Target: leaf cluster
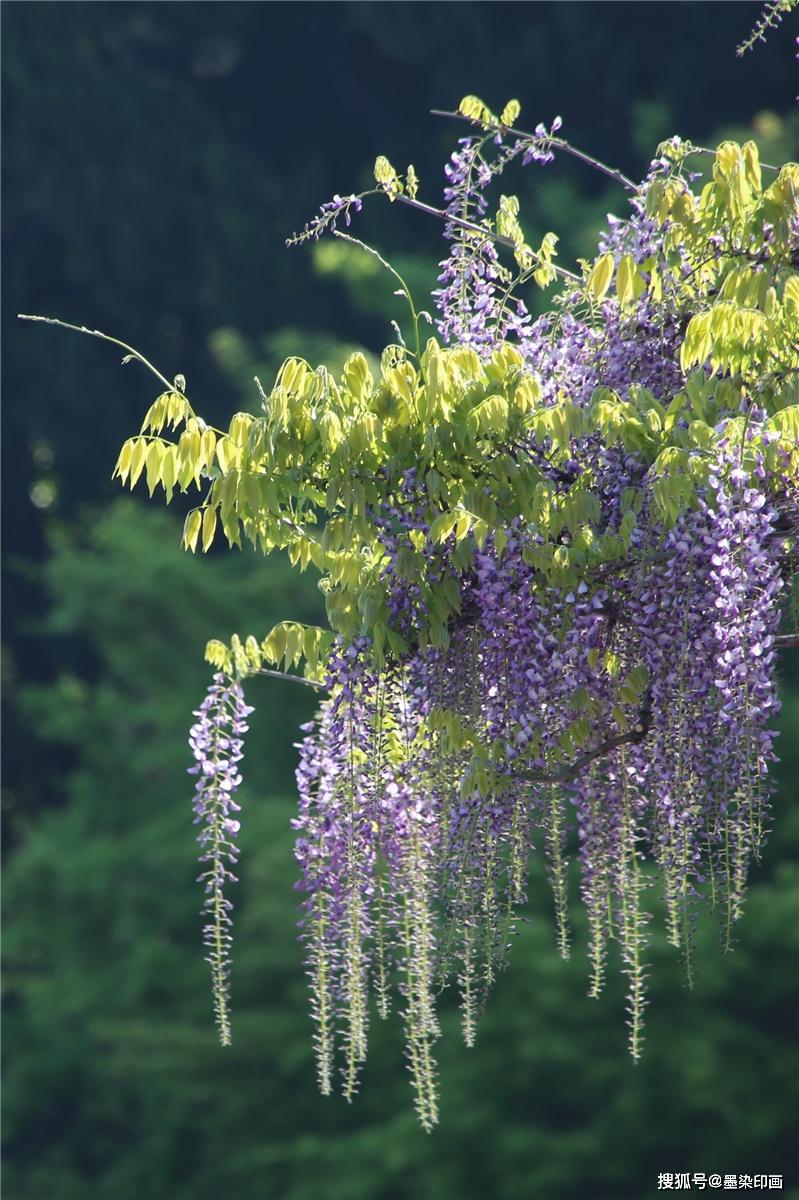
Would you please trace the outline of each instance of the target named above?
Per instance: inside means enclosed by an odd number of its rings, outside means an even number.
[[[783,461],[782,477],[799,481],[799,280],[794,265],[799,167],[790,163],[765,187],[754,144],[723,143],[716,153],[712,178],[696,196],[683,170],[688,150],[675,140],[666,147],[673,169],[650,182],[644,200],[651,219],[664,227],[664,255],[637,262],[632,255],[601,254],[568,291],[568,301],[598,325],[610,317],[635,324],[640,308],[681,314],[684,332],[680,353],[685,383],[670,400],[634,384],[622,395],[600,384],[586,404],[565,393],[549,396],[516,347],[504,342],[485,360],[468,346],[442,347],[431,337],[419,357],[399,343],[386,347],[376,376],[361,353],[351,354],[339,376],[294,357],[284,362],[258,416],[239,411],[225,430],[208,427],[180,391],[164,392],[148,411],[140,433],[123,444],[114,474],[132,486],[143,477],[150,492],[200,489],[204,498],[186,517],[182,543],[190,551],[209,550],[220,527],[230,546],[248,541],[266,554],[280,548],[299,571],[316,568],[332,633],[346,640],[368,636],[378,661],[407,652],[407,643],[390,620],[387,534],[402,540],[392,570],[421,596],[419,645],[446,646],[461,605],[461,581],[489,540],[501,555],[511,530],[522,526],[529,537],[525,555],[547,583],[568,588],[585,575],[626,559],[644,498],[630,488],[617,523],[604,518],[590,453],[573,463],[577,447],[622,448],[643,461],[651,485],[647,503],[666,528],[693,502],[721,437],[743,440],[749,404],[758,403],[771,414],[764,433],[741,453],[745,469],[762,452],[771,467]],[[278,627],[266,638],[211,652],[212,662],[247,673],[266,661],[290,667],[305,657],[317,677],[332,638],[291,624]],[[410,532],[402,527],[409,477],[414,479],[417,504]]]

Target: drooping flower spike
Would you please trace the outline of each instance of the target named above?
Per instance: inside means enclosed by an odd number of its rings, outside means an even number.
[[[194,712],[197,720],[190,730],[189,742],[195,761],[189,772],[197,777],[193,804],[195,824],[201,825],[198,840],[201,848],[200,859],[203,869],[197,880],[204,885],[205,899],[202,911],[207,920],[204,930],[204,941],[211,970],[214,1012],[221,1043],[226,1046],[231,1040],[229,1005],[229,980],[231,961],[232,903],[225,893],[226,883],[237,881],[232,869],[238,860],[239,806],[234,797],[242,781],[239,765],[243,756],[243,736],[248,728],[246,720],[253,709],[245,704],[240,684],[217,672],[199,709]]]

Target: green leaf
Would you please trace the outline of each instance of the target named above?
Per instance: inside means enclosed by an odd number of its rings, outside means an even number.
[[[182,541],[184,548],[194,553],[196,549],[203,522],[203,514],[201,509],[195,508],[188,513],[185,521]]]
[[[462,512],[457,515],[455,526],[455,533],[456,541],[460,542],[466,537],[470,530],[472,525],[472,517],[470,513],[466,512]]]
[[[119,477],[124,486],[130,470],[133,453],[135,446],[135,439],[128,439],[122,446],[112,477]]]
[[[207,552],[212,544],[217,524],[217,513],[214,507],[208,506],[203,510],[202,527],[202,546],[203,552]]]
[[[628,307],[642,294],[646,287],[645,282],[639,273],[634,258],[629,254],[625,254],[618,263],[616,287],[617,297],[622,308]]]
[[[156,440],[150,442],[146,455],[146,482],[151,498],[160,479],[160,472],[164,451],[164,444]]]
[[[430,527],[429,534],[430,540],[434,543],[440,543],[444,541],[454,529],[460,516],[457,512],[447,511],[435,518]]]
[[[777,431],[788,439],[793,441],[794,445],[799,446],[799,404],[795,404],[786,407],[773,414],[766,423],[766,427]]]
[[[614,257],[612,253],[606,253],[596,260],[587,281],[586,288],[596,300],[601,301],[608,292],[612,279],[614,267]]]
[[[500,118],[501,123],[509,127],[513,126],[520,115],[521,107],[519,101],[515,99],[510,99],[504,107],[501,113]]]
[[[130,468],[130,484],[131,490],[135,486],[142,472],[145,462],[147,450],[147,444],[144,438],[133,438],[134,445],[131,453]]]

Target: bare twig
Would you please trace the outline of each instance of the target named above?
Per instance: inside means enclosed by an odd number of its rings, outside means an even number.
[[[570,765],[555,772],[547,773],[529,773],[524,776],[525,782],[552,784],[565,784],[576,778],[593,761],[608,754],[619,747],[629,744],[638,744],[646,737],[652,726],[651,691],[646,692],[635,727],[630,732],[612,737],[582,755]],[[799,633],[776,636],[775,641],[776,649],[799,648]]]
[[[431,215],[465,229],[482,235],[485,239],[514,250],[518,247],[511,238],[499,234],[484,226],[449,213],[445,210],[400,193],[394,196],[395,200],[426,214]],[[558,274],[574,282],[581,282],[580,276],[569,270],[552,262],[545,264],[550,267]],[[540,262],[540,257],[533,252],[534,259]]]
[[[555,772],[547,773],[529,773],[524,776],[524,782],[554,784],[565,784],[575,778],[593,761],[608,754],[615,749],[625,745],[639,743],[646,737],[652,726],[651,690],[648,689],[644,696],[636,725],[629,732],[609,738],[591,750],[587,751],[571,764]]]
[[[411,197],[403,193],[394,195],[393,199],[416,210],[452,223],[465,230],[483,235],[487,239],[511,249],[515,249],[515,244],[512,239],[493,232],[481,224],[450,214],[445,210]]]
[[[698,146],[692,144],[685,157],[688,157],[694,154],[700,154],[709,155],[715,158],[716,154],[716,150],[708,147]],[[778,171],[781,169],[778,166],[764,162],[760,159],[759,166],[763,168],[774,171]]]
[[[302,684],[313,688],[317,690],[327,690],[324,684],[298,675],[265,668],[261,668],[251,673],[257,675],[261,675]]]
[[[171,382],[138,351],[134,348],[120,340],[97,330],[91,329],[85,326],[79,326],[59,319],[37,315],[18,314],[18,319],[49,324],[97,338],[119,347],[128,352],[123,362],[133,359],[139,362],[154,374],[165,386],[169,391],[177,394],[188,403],[188,399],[174,381]]]
[[[534,142],[554,146],[604,174],[629,190],[637,193],[639,189],[635,183],[620,171],[605,164],[573,146],[564,139],[554,136],[542,136],[497,122],[495,126],[493,123],[489,128],[499,130],[507,135]],[[464,121],[483,129],[484,127],[481,122],[458,112],[433,109],[432,115]]]

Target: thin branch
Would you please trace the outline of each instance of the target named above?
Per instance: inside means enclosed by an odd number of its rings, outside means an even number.
[[[493,232],[484,226],[449,213],[445,209],[439,208],[402,193],[398,193],[393,198],[397,201],[424,213],[452,223],[468,231],[478,233],[500,245],[514,250],[517,246],[512,239]]]
[[[120,340],[97,330],[92,330],[87,327],[75,325],[60,319],[28,314],[18,314],[18,319],[49,324],[97,338],[117,346],[126,351],[128,356],[138,361],[154,374],[165,386],[169,391],[178,394],[188,404],[188,399],[176,385],[174,381],[170,382],[139,351]]]
[[[564,139],[548,135],[544,137],[497,122],[489,127],[489,131],[498,130],[508,135],[532,141],[540,145],[544,144],[554,146],[604,174],[631,191],[637,193],[640,187],[620,171],[605,164],[573,146]],[[462,113],[433,109],[431,115],[464,121],[485,129],[481,122]]]
[[[672,552],[665,551],[642,558],[633,558],[623,559],[601,564],[595,568],[590,569],[586,572],[587,576],[596,581],[600,581],[616,574],[622,574],[629,570],[668,561],[675,556]]]
[[[547,773],[529,773],[524,776],[525,783],[565,784],[572,781],[589,765],[598,758],[603,757],[621,746],[640,743],[649,732],[652,726],[651,691],[646,692],[635,727],[631,731],[608,739],[582,755],[570,765],[555,772]],[[783,649],[799,647],[799,633],[776,636],[774,645],[779,649]]]
[[[261,675],[302,684],[313,688],[317,690],[327,690],[324,684],[298,675],[265,668],[261,668],[250,673],[256,675]]]
[[[396,194],[393,199],[417,210],[436,217],[472,232],[478,233],[487,239],[513,250],[517,250],[517,244],[510,238],[499,234],[484,226],[456,216],[449,213],[444,209],[438,208],[403,194]],[[574,282],[581,282],[581,277],[575,273],[554,263],[546,263],[560,275]],[[540,257],[533,252],[535,260],[540,262]]]
[[[691,144],[690,148],[685,153],[686,158],[696,154],[710,155],[715,158],[717,151],[711,148]],[[781,168],[773,164],[766,163],[761,160],[759,162],[760,167],[766,169],[778,172]]]
[[[341,230],[333,229],[333,236],[353,244],[374,257],[387,271],[391,273],[398,282],[408,305],[413,325],[416,354],[417,360],[421,354],[419,334],[419,315],[416,309],[411,292],[405,280],[386,258],[375,249],[361,240]]]
[[[575,778],[593,761],[624,745],[640,743],[649,732],[652,726],[651,690],[649,688],[644,696],[636,724],[631,731],[609,738],[598,746],[582,755],[570,765],[552,773],[529,773],[524,776],[525,782],[555,784],[565,784]]]

